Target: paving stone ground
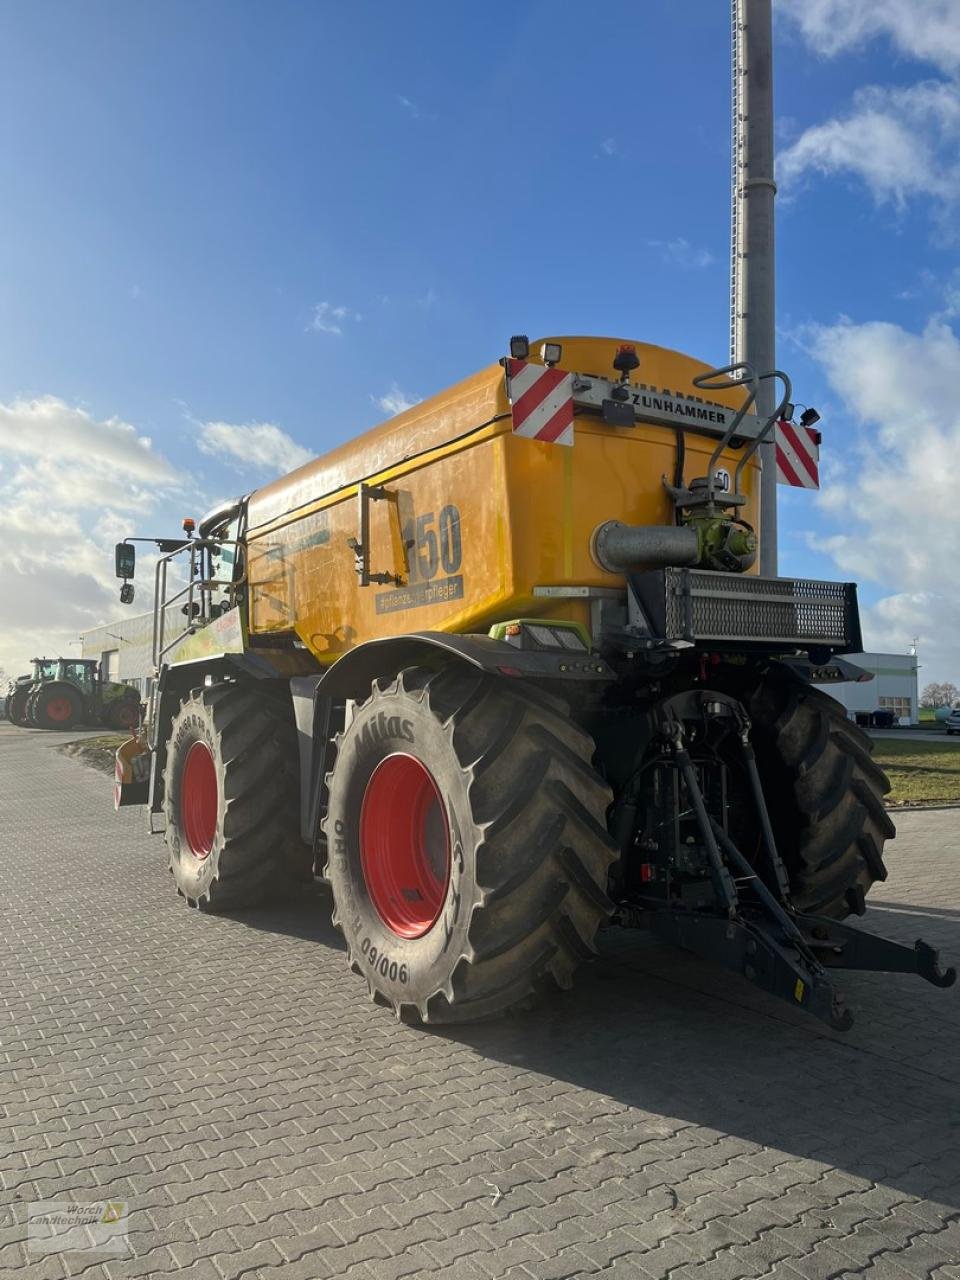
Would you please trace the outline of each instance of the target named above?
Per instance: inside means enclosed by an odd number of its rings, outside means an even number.
[[[321,890],[292,906],[215,919],[186,910],[171,888],[162,839],[145,834],[142,810],[112,813],[109,780],[55,751],[60,735],[20,730],[0,724],[0,857],[3,869],[3,926],[0,935],[0,1273],[54,1280],[73,1274],[110,1280],[181,1272],[198,1280],[453,1277],[457,1280],[554,1280],[583,1276],[661,1280],[960,1278],[960,996],[905,977],[847,974],[842,980],[858,1024],[844,1037],[690,958],[630,936],[612,934],[575,989],[532,1014],[441,1035],[407,1028],[365,999],[365,986],[348,971]],[[921,934],[960,960],[960,811],[901,814],[887,882],[873,894],[872,926],[909,942]],[[120,1258],[85,1251],[40,1257],[26,1249],[26,1205],[52,1199],[128,1201],[130,1251]]]

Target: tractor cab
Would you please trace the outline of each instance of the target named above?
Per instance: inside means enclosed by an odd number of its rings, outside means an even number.
[[[57,665],[56,678],[76,685],[86,697],[92,698],[95,694],[99,680],[99,663],[95,660],[71,659],[61,659]]]
[[[212,623],[223,619],[217,643],[226,643],[227,647],[243,648],[242,629],[238,608],[246,598],[246,567],[244,542],[247,502],[243,497],[219,504],[198,522],[191,518],[183,519],[184,538],[128,538],[115,546],[116,576],[122,579],[121,603],[132,602],[136,557],[134,542],[152,542],[161,553],[155,569],[154,603],[153,666],[157,672],[176,650],[179,661],[187,656],[186,643]],[[201,652],[208,653],[206,638],[200,642]]]

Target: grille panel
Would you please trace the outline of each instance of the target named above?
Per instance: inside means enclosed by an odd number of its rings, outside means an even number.
[[[855,584],[726,574],[700,570],[670,568],[631,576],[631,586],[640,613],[634,620],[647,635],[670,641],[712,642],[727,646],[798,648],[817,646],[844,653],[860,649],[860,631]]]

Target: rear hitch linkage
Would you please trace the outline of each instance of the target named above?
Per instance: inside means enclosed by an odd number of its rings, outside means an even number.
[[[952,986],[956,980],[956,968],[940,969],[938,951],[920,939],[912,947],[830,919],[797,911],[790,901],[788,872],[778,851],[750,738],[750,722],[741,704],[725,695],[704,694],[700,714],[709,714],[708,701],[718,714],[736,716],[741,757],[758,821],[764,857],[764,876],[752,865],[720,823],[710,815],[687,744],[683,720],[667,705],[661,724],[662,736],[668,743],[700,831],[716,896],[713,909],[656,901],[621,908],[617,923],[651,930],[658,938],[740,973],[761,988],[809,1012],[836,1031],[847,1031],[853,1024],[853,1017],[827,971],[833,967],[895,973],[914,973],[941,989]],[[745,901],[738,884],[748,891]],[[680,695],[686,701],[697,695]]]

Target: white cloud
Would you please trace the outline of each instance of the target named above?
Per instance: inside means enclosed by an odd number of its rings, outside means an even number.
[[[648,246],[658,250],[663,260],[669,264],[685,269],[700,269],[710,266],[714,261],[714,257],[708,250],[694,246],[684,238],[679,237],[668,241],[656,240],[648,240]]]
[[[797,24],[803,36],[816,52],[828,57],[862,46],[870,40],[882,36],[888,37],[900,52],[918,60],[929,62],[947,73],[960,68],[960,0],[777,0],[777,11]]]
[[[960,316],[960,270],[955,269],[942,286],[942,297],[943,309],[938,318],[949,320]]]
[[[425,112],[418,103],[406,96],[397,94],[396,99],[397,103],[409,114],[412,119],[433,122],[438,118],[435,115]]]
[[[934,66],[948,78],[892,87],[870,86],[857,91],[848,110],[807,129],[778,156],[778,177],[787,193],[805,175],[850,176],[864,182],[877,204],[892,203],[900,209],[917,196],[934,200],[941,218],[960,198],[960,0],[792,0],[779,0],[778,12],[792,21],[813,50],[828,58],[859,47],[880,36],[888,38],[899,53]]]
[[[21,674],[33,653],[75,655],[79,633],[117,610],[112,543],[136,530],[145,514],[184,490],[186,480],[136,427],[118,418],[100,419],[51,395],[0,404],[0,599],[7,603],[0,622],[0,665],[11,675]],[[149,580],[149,560],[146,556],[140,580]]]
[[[389,392],[381,396],[371,396],[373,400],[386,415],[394,416],[414,407],[421,402],[421,397],[408,395],[394,382]]]
[[[335,305],[325,301],[315,304],[312,316],[306,330],[336,335],[342,335],[344,322],[349,321],[359,322],[363,319],[360,314],[342,305]]]
[[[616,154],[618,150],[617,141],[614,137],[609,137],[601,141],[600,148],[604,155],[608,156],[612,156]]]
[[[224,457],[234,466],[244,470],[259,470],[282,474],[292,470],[311,460],[315,455],[309,450],[300,445],[278,426],[269,423],[233,424],[222,422],[206,422],[200,424],[197,440],[200,450],[208,455]]]
[[[103,476],[113,475],[126,482],[170,485],[178,479],[177,474],[167,461],[154,450],[149,437],[140,435],[133,426],[116,417],[98,420],[85,409],[69,405],[58,397],[47,395],[30,400],[19,399],[6,404],[0,403],[0,455],[20,461],[45,464],[49,472],[55,465],[66,478],[79,474],[85,478],[90,471]]]
[[[878,584],[886,593],[877,605],[864,610],[865,642],[868,648],[903,649],[919,634],[928,678],[960,678],[960,593],[957,589],[956,565],[960,564],[960,507],[957,502],[954,460],[960,457],[960,403],[955,390],[960,382],[960,339],[942,320],[932,320],[921,333],[912,333],[894,324],[879,322],[812,327],[806,334],[809,349],[823,367],[829,382],[861,429],[847,466],[839,476],[828,480],[820,499],[825,515],[844,524],[840,532],[810,539],[812,546],[832,556],[843,574]],[[831,433],[828,423],[824,448],[829,450]]]
[[[921,195],[949,204],[960,196],[960,166],[956,148],[960,138],[960,91],[955,84],[938,81],[925,81],[911,86],[894,88],[868,87],[856,92],[850,112],[809,128],[778,156],[777,175],[786,190],[811,171],[829,176],[845,174],[862,179],[879,205],[888,201],[902,207],[909,198]]]

